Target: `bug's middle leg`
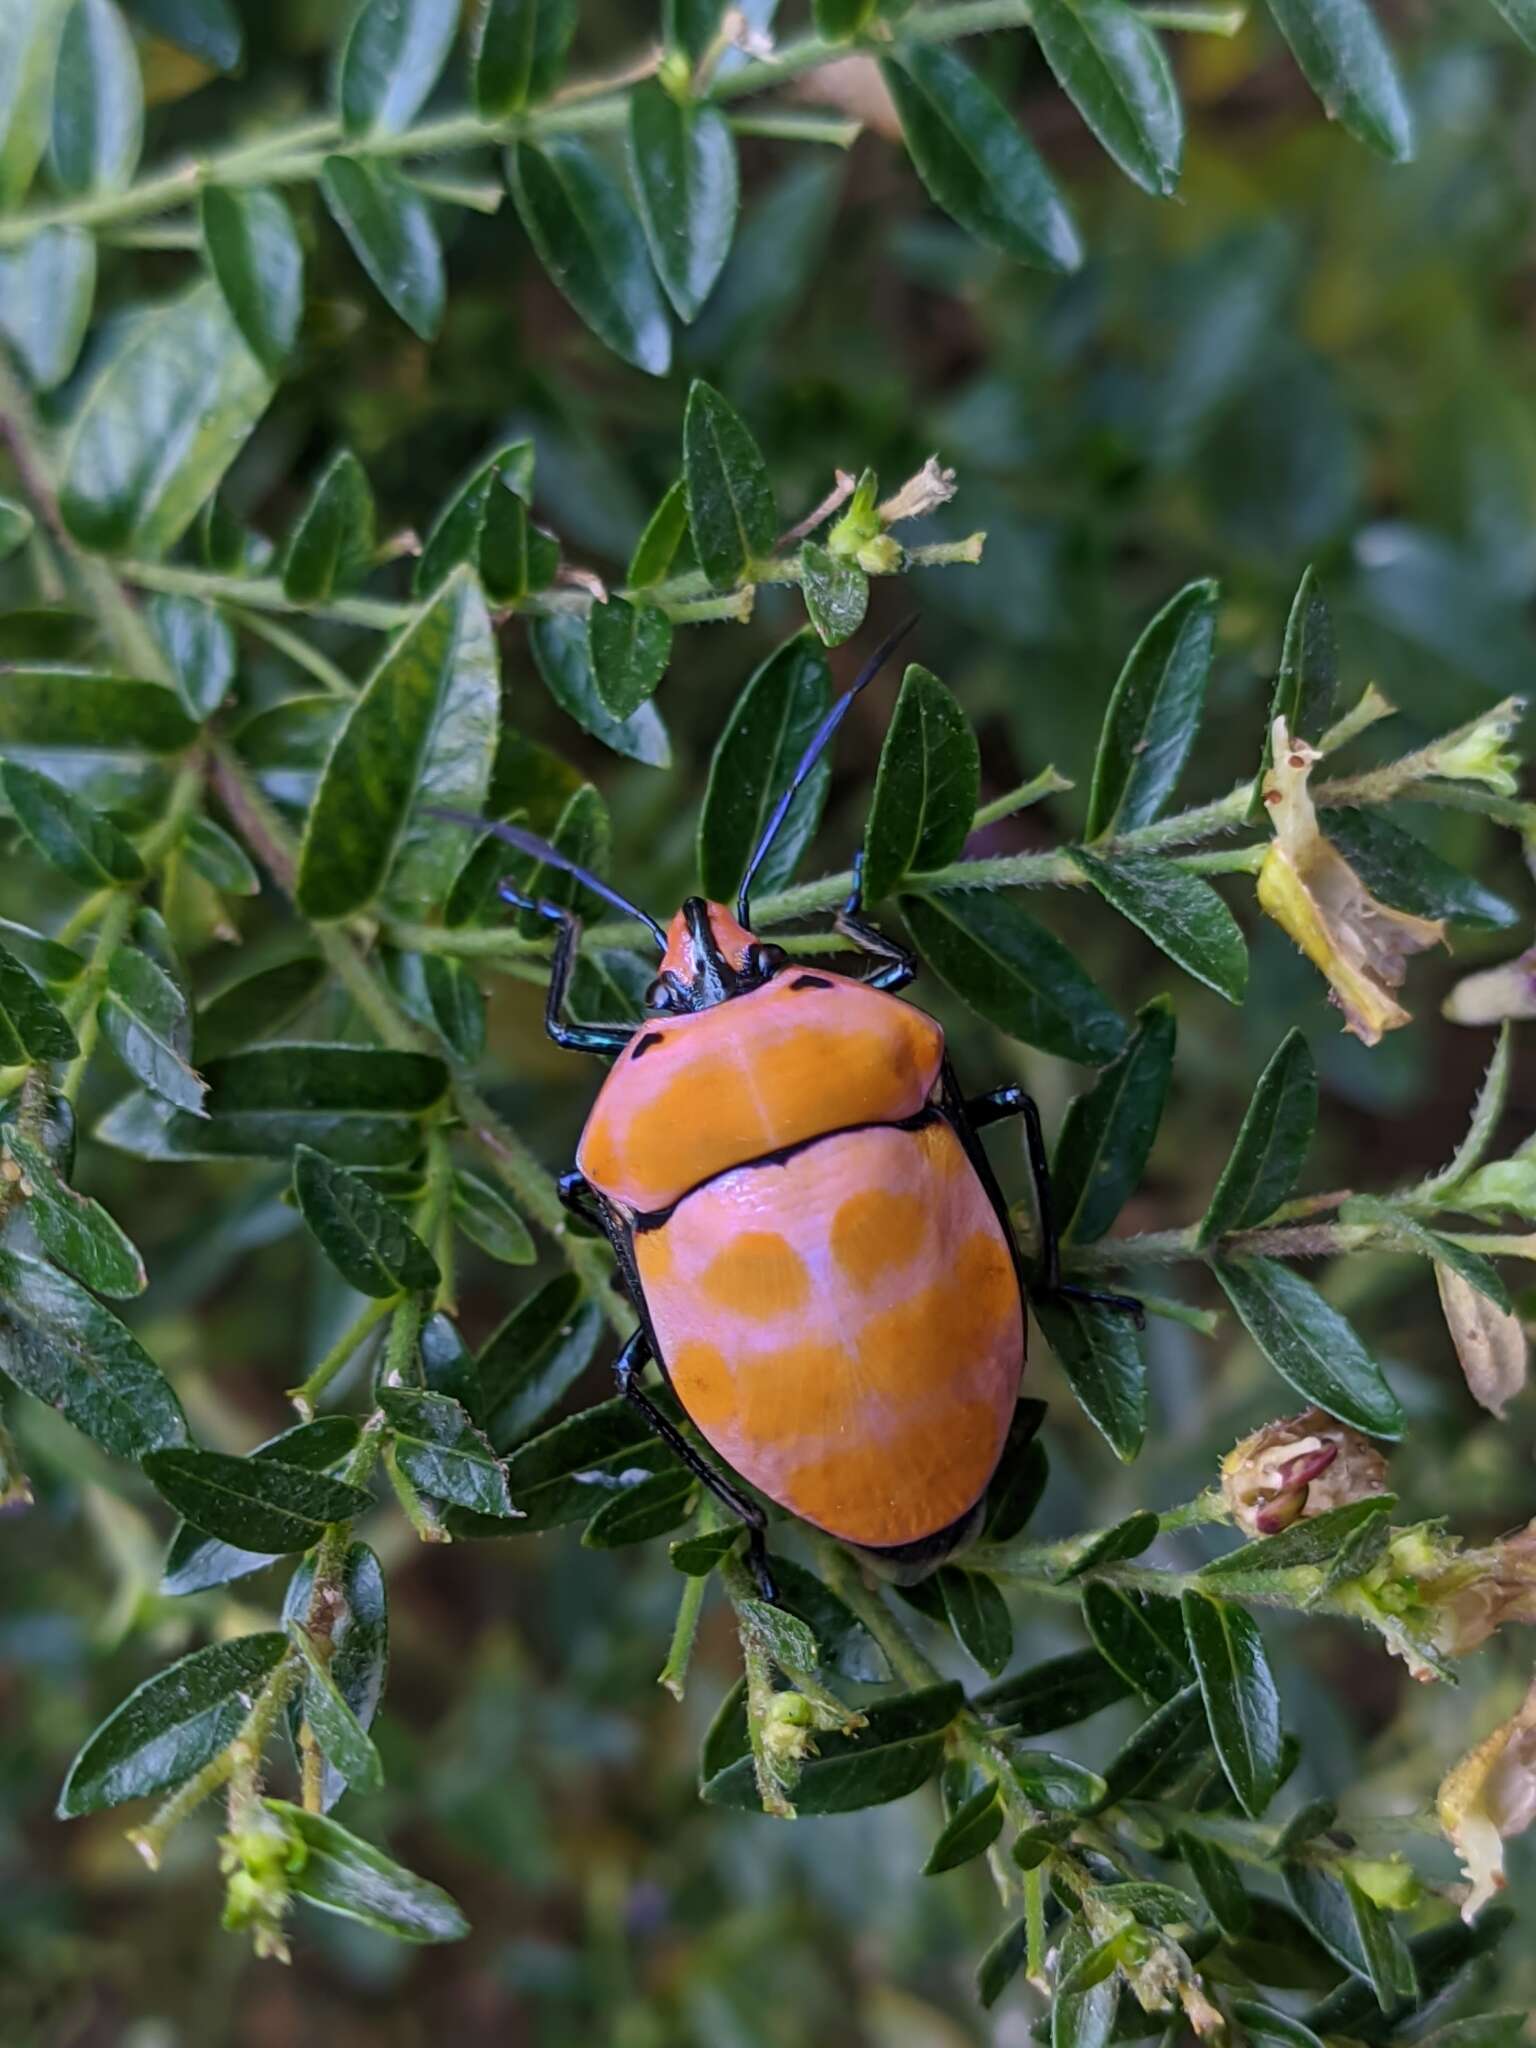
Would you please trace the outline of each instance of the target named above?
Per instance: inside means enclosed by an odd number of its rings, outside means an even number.
[[[725,1507],[746,1525],[748,1532],[747,1562],[763,1598],[771,1603],[778,1598],[766,1555],[766,1518],[762,1510],[729,1482],[720,1471],[700,1455],[677,1428],[650,1399],[640,1383],[640,1374],[654,1353],[645,1331],[639,1328],[628,1338],[615,1363],[614,1374],[618,1392],[629,1401],[690,1471]]]
[[[858,950],[872,956],[880,963],[864,978],[869,986],[892,993],[910,984],[916,976],[917,962],[912,953],[866,920],[863,913],[863,876],[864,856],[862,848],[855,855],[853,865],[853,887],[834,919],[835,929]]]
[[[973,1129],[979,1129],[1018,1114],[1024,1122],[1026,1152],[1034,1188],[1040,1243],[1041,1277],[1038,1291],[1047,1296],[1087,1302],[1131,1314],[1139,1328],[1144,1325],[1144,1305],[1133,1296],[1081,1287],[1062,1278],[1060,1240],[1043,1131],[1037,1104],[1019,1084],[1010,1082],[967,1101],[964,1109]]]
[[[557,932],[546,1001],[545,1025],[548,1036],[561,1047],[608,1056],[622,1052],[634,1035],[633,1027],[583,1023],[566,1017],[565,1008],[580,946],[581,924],[574,912],[560,905],[527,896],[506,880],[498,885],[498,893],[507,903],[531,911],[555,926]]]

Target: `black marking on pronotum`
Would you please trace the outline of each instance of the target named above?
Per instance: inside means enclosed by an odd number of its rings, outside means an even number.
[[[645,925],[664,952],[667,943],[665,930],[657,921],[586,867],[574,861],[546,840],[519,827],[441,806],[423,806],[423,814],[473,831],[491,834],[528,856],[571,875],[594,894],[614,908]]]
[[[810,974],[800,974],[789,985],[792,991],[808,989],[818,990],[831,988],[834,984],[825,978]]]
[[[633,1044],[631,1056],[634,1061],[640,1059],[647,1050],[664,1043],[664,1034],[657,1032],[643,1032]]]

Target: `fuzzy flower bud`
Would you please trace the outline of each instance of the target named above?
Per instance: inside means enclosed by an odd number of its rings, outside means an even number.
[[[1439,1820],[1465,1868],[1471,1887],[1462,1907],[1462,1918],[1469,1922],[1505,1883],[1503,1842],[1525,1831],[1536,1819],[1536,1687],[1534,1683],[1518,1711],[1474,1748],[1449,1773],[1439,1789],[1438,1808]]]
[[[1510,961],[1460,978],[1443,1003],[1443,1014],[1452,1022],[1474,1026],[1492,1025],[1507,1019],[1518,1020],[1536,1017],[1536,946]]]
[[[1416,917],[1381,904],[1320,829],[1307,781],[1319,754],[1303,741],[1292,741],[1282,718],[1273,725],[1273,767],[1265,778],[1264,801],[1270,807],[1275,836],[1258,876],[1259,903],[1329,980],[1333,998],[1344,1012],[1346,1027],[1369,1046],[1411,1019],[1391,993],[1402,984],[1407,957],[1444,941],[1444,922]]]
[[[283,1927],[291,1902],[289,1877],[302,1869],[307,1857],[307,1846],[261,1807],[237,1831],[220,1839],[220,1868],[227,1881],[222,1923],[227,1930],[250,1929],[257,1957],[291,1961]]]
[[[1378,1628],[1391,1648],[1421,1681],[1446,1676],[1446,1661],[1468,1654],[1508,1623],[1536,1624],[1536,1527],[1535,1523],[1492,1545],[1470,1551],[1430,1523],[1399,1530],[1371,1570],[1335,1591],[1341,1606]]]
[[[1481,783],[1501,795],[1512,797],[1518,795],[1519,756],[1508,746],[1525,712],[1525,700],[1511,696],[1476,720],[1422,751],[1422,766],[1427,774],[1446,779]]]
[[[920,471],[906,481],[896,494],[879,504],[876,515],[885,526],[925,516],[951,500],[956,494],[956,471],[943,467],[936,456],[930,456]]]
[[[816,1753],[813,1731],[816,1724],[815,1710],[812,1702],[800,1693],[790,1690],[775,1693],[764,1718],[762,1733],[764,1751],[775,1765],[797,1766]]]
[[[1221,1476],[1223,1498],[1236,1523],[1250,1537],[1272,1536],[1300,1520],[1384,1491],[1387,1465],[1380,1452],[1363,1436],[1314,1407],[1295,1416],[1270,1423],[1240,1442],[1222,1459]]]

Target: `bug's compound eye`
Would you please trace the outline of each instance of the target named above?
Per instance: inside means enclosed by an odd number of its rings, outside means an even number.
[[[647,1009],[662,1012],[670,1012],[681,1008],[681,993],[671,974],[663,974],[652,980],[644,992],[644,1004]]]
[[[769,979],[787,964],[789,957],[784,948],[772,943],[754,942],[747,952],[744,964],[749,977],[754,980],[765,981]]]

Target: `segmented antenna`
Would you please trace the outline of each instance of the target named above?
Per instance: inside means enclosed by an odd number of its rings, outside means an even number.
[[[848,690],[831,707],[808,744],[789,783],[770,816],[746,870],[738,893],[737,920],[750,929],[750,888],[782,825],[795,798],[857,696],[875,679],[900,643],[918,622],[914,613],[895,629],[874,652]]]
[[[575,877],[584,887],[622,913],[644,924],[664,952],[667,943],[665,930],[658,922],[587,868],[572,860],[549,842],[519,827],[440,806],[423,806],[423,814],[479,832],[491,834],[525,854]]]

